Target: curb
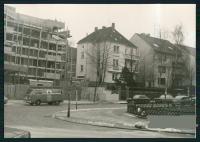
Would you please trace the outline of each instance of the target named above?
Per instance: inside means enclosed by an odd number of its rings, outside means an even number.
[[[141,128],[131,127],[123,126],[125,127],[114,126],[117,124],[111,124],[107,125],[108,123],[107,124],[104,122],[100,122],[96,121],[95,123],[95,121],[93,122],[89,120],[82,120],[80,121],[67,119],[66,117],[60,116],[56,116],[56,114],[52,117],[59,120],[60,120],[69,122],[77,124],[82,124],[86,125],[95,126],[109,128],[123,129],[130,130],[145,131],[152,132],[156,132],[171,133],[176,134],[174,133],[181,134],[185,134],[194,135],[196,134],[191,132],[177,131],[173,131],[157,130],[149,128]],[[85,122],[82,121],[89,121],[89,123]],[[102,123],[105,125],[100,124],[98,123]]]
[[[125,102],[102,102],[88,103],[90,102],[86,103],[83,103],[77,102],[77,105],[91,105],[104,104],[128,104]],[[76,102],[72,102],[74,103],[71,102],[72,106],[73,105],[76,105]],[[69,103],[67,101],[64,103]]]

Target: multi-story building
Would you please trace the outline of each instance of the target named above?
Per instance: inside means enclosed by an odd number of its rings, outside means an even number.
[[[139,34],[135,33],[130,40],[130,41],[137,46],[139,51],[140,57],[139,77],[139,82],[144,83],[142,84],[146,87],[157,87],[161,88],[172,87],[178,87],[183,85],[185,74],[184,69],[183,71],[184,64],[181,51],[176,48],[176,46],[168,41],[163,39],[152,37],[148,34]]]
[[[126,67],[133,71],[132,72],[137,70],[138,57],[137,52],[137,47],[128,40],[115,29],[115,25],[113,22],[111,27],[104,27],[103,25],[102,29],[95,28],[94,32],[93,32],[82,39],[78,42],[77,51],[77,65],[76,74],[77,78],[83,78],[87,79],[92,82],[97,80],[97,72],[103,76],[102,79],[104,83],[115,83],[115,79],[119,78],[123,67],[128,66]]]
[[[67,57],[68,57],[67,60],[67,64],[65,65],[67,65],[66,69],[66,73],[69,74],[67,76],[68,78],[73,77],[71,78],[76,78],[76,67],[77,53],[77,48],[71,47],[68,48]]]
[[[48,80],[59,82],[63,75],[65,67],[66,49],[67,45],[67,39],[69,35],[69,31],[65,31],[65,24],[56,20],[42,19],[22,14],[16,13],[16,8],[8,6],[4,6],[4,74],[5,82],[22,83],[27,79]]]
[[[176,45],[181,51],[185,65],[186,73],[186,80],[184,81],[184,85],[187,86],[196,86],[196,49],[188,46],[182,45]]]

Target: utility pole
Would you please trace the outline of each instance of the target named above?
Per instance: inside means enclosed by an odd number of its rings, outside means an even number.
[[[67,113],[67,117],[70,117],[70,97],[71,99],[70,93],[72,92],[68,93],[70,92],[67,92],[67,87],[68,89],[70,85],[71,88],[72,84],[72,79],[70,75],[70,79],[68,83],[67,78],[68,80],[67,75],[68,72],[67,71],[68,60],[69,62],[67,54],[67,52],[68,54],[67,49],[69,50],[70,48],[68,42],[68,38],[72,37],[71,36],[68,29],[67,28],[66,38],[65,36],[66,40],[66,44],[65,55],[65,68],[64,72],[65,80],[64,88],[65,90],[65,94],[69,93],[68,94],[68,104]]]

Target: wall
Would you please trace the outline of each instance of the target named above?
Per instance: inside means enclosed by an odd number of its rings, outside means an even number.
[[[114,102],[119,100],[119,94],[112,94],[110,90],[106,90],[106,89],[102,87],[98,87],[97,90],[96,102],[97,101],[107,101]],[[81,100],[86,100],[93,101],[94,97],[94,93],[95,87],[88,87],[84,89],[83,89],[81,93]]]
[[[10,85],[4,84],[4,94],[7,98],[8,96],[8,99],[24,99],[24,98],[29,87],[29,85],[23,85],[19,84],[15,85]]]

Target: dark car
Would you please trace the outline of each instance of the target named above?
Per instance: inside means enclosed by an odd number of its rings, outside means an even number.
[[[28,131],[23,130],[15,128],[5,127],[4,128],[4,138],[31,138],[31,133]]]
[[[150,99],[145,95],[134,95],[133,98],[134,103],[139,104],[145,104],[150,102]]]
[[[174,98],[172,95],[168,94],[166,95],[164,94],[162,95],[158,98],[156,98],[154,99],[155,103],[172,103]]]
[[[177,105],[180,104],[185,104],[186,102],[186,104],[190,102],[190,98],[188,96],[184,95],[179,95],[175,97],[173,101],[173,103]]]

